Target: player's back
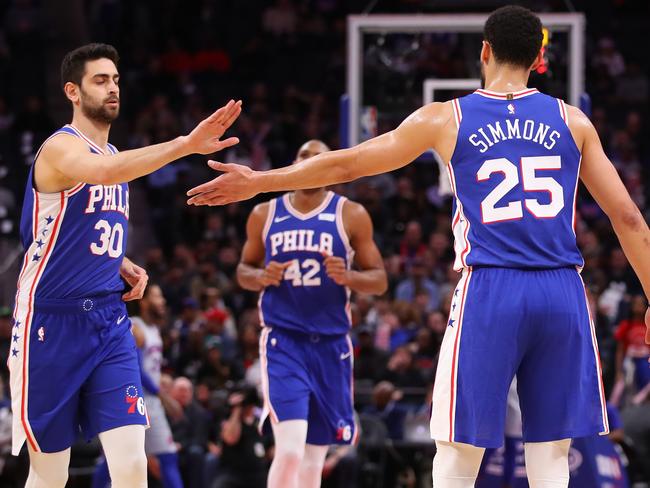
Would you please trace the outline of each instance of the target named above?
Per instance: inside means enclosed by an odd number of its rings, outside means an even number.
[[[260,308],[263,325],[307,333],[330,334],[346,334],[350,328],[349,305],[349,289],[336,284],[326,273],[323,263],[325,254],[343,258],[349,268],[353,254],[344,228],[342,214],[345,198],[328,191],[322,205],[305,215],[292,207],[288,193],[269,202],[269,210],[263,235],[265,246],[265,261],[292,262],[279,286],[268,286],[260,296]]]
[[[54,193],[42,193],[37,191],[34,185],[34,168],[32,165],[27,182],[21,219],[21,239],[25,252],[22,270],[18,282],[17,303],[29,307],[35,298],[54,299],[72,299],[101,296],[121,291],[123,287],[119,272],[127,241],[129,206],[128,184],[96,185],[80,183],[71,189]],[[67,124],[50,137],[78,137],[86,142],[90,153],[103,154],[102,150],[75,128]],[[110,153],[117,153],[115,147],[109,144]]]
[[[455,199],[452,225],[455,238],[456,269],[471,266],[491,266],[521,268],[552,268],[583,265],[583,261],[576,244],[575,229],[575,204],[581,156],[568,127],[567,111],[564,102],[541,93],[533,88],[519,92],[504,94],[480,90],[452,102],[458,133],[455,149],[448,168]]]

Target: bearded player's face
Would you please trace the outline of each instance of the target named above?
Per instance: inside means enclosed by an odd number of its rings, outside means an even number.
[[[80,108],[85,116],[95,121],[103,123],[109,124],[115,120],[119,114],[120,103],[119,78],[119,74],[115,65],[111,60],[104,58],[86,62],[84,75],[81,82],[80,91]]]

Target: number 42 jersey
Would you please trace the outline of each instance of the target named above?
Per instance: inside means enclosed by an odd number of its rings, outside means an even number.
[[[563,101],[543,94],[533,88],[509,94],[480,90],[452,102],[458,133],[455,150],[447,167],[454,195],[452,227],[455,239],[455,270],[473,266],[488,266],[532,269],[583,266],[583,260],[576,243],[575,224],[575,205],[581,156],[568,127],[568,111]]]
[[[105,185],[93,185],[81,183],[70,189],[54,193],[42,193],[37,191],[33,183],[34,169],[32,165],[26,187],[20,226],[21,239],[25,252],[22,269],[18,281],[17,303],[26,303],[36,298],[59,299],[71,299],[100,296],[121,291],[123,287],[119,272],[127,241],[129,206],[128,184]],[[91,153],[104,154],[103,150],[73,126],[67,124],[50,137],[77,137],[85,141]],[[108,144],[109,154],[117,153],[115,147]]]
[[[270,201],[266,223],[263,232],[265,248],[265,265],[271,261],[292,263],[285,271],[279,286],[269,286],[262,292],[259,303],[262,325],[308,334],[323,334],[328,335],[347,334],[351,325],[349,304],[350,290],[346,287],[337,284],[327,276],[324,264],[324,255],[336,256],[343,259],[347,268],[351,266],[353,254],[343,223],[342,212],[346,198],[329,191],[318,208],[303,214],[293,207],[288,194]]]

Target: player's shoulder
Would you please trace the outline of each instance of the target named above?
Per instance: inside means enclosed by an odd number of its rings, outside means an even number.
[[[432,102],[425,105],[411,115],[431,123],[447,123],[453,116],[453,100],[443,102]]]
[[[355,201],[345,198],[342,208],[342,212],[344,221],[348,222],[352,222],[356,220],[364,218],[369,216],[368,212],[365,207],[361,204]]]
[[[588,116],[579,108],[575,106],[564,103],[566,108],[568,117],[568,122],[569,126],[573,125],[577,128],[581,127],[585,128],[593,126]]]
[[[59,156],[72,152],[88,152],[88,146],[83,140],[68,132],[60,130],[53,134],[44,142],[40,151],[40,156],[47,158],[50,156]]]

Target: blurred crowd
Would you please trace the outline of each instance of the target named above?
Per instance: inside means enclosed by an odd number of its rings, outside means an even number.
[[[115,44],[121,55],[122,112],[110,140],[121,149],[140,147],[184,134],[226,98],[243,98],[245,110],[231,132],[242,141],[219,158],[263,169],[288,165],[301,143],[314,137],[338,148],[338,100],[345,87],[345,14],[358,13],[374,2],[333,0],[161,1],[87,0],[84,4],[89,39]],[[168,308],[159,325],[164,340],[163,387],[182,404],[184,415],[171,421],[174,439],[178,443],[186,487],[208,486],[226,466],[264,473],[272,454],[272,439],[251,429],[244,445],[223,443],[221,425],[230,419],[232,395],[247,391],[249,421],[256,415],[254,394],[260,383],[258,297],[239,288],[234,276],[245,234],[245,223],[252,206],[270,195],[222,208],[186,207],[185,190],[212,176],[203,159],[190,156],[132,184],[132,235],[128,255],[147,269],[151,282],[161,286]],[[438,169],[424,160],[397,172],[333,188],[368,208],[389,277],[389,291],[381,297],[354,295],[352,305],[356,408],[369,436],[384,433],[395,445],[386,459],[374,460],[351,449],[333,449],[326,465],[326,484],[353,487],[361,470],[370,481],[376,464],[405,486],[414,486],[428,458],[427,423],[435,368],[457,275],[453,270],[453,242],[450,230],[451,201],[438,193]],[[605,216],[581,187],[576,236],[585,258],[584,278],[596,327],[607,394],[620,411],[625,438],[642,459],[650,457],[650,382],[645,361],[650,353],[640,334],[646,300]],[[54,84],[47,84],[46,59],[27,55],[51,40],[42,4],[35,0],[0,1],[0,150],[0,270],[4,269],[15,240],[27,169],[38,146],[69,114],[51,111]],[[587,88],[593,103],[592,117],[606,150],[636,202],[645,213],[650,193],[648,107],[648,61],[633,48],[640,30],[622,27],[620,18],[628,18],[633,27],[636,13],[624,0],[594,6],[584,1],[588,15],[616,12],[620,19],[604,29],[588,20]],[[5,487],[21,477],[21,463],[7,456],[10,439],[7,387],[0,389],[0,480]],[[0,310],[0,364],[4,364],[11,340],[10,294]],[[427,11],[427,1],[380,2],[375,11]],[[441,57],[432,69],[434,74],[458,72],[458,65]],[[551,1],[529,3],[541,10],[565,9]],[[393,93],[395,105],[406,94]],[[639,473],[638,478],[650,480],[650,473]],[[7,384],[7,370],[0,377]]]

